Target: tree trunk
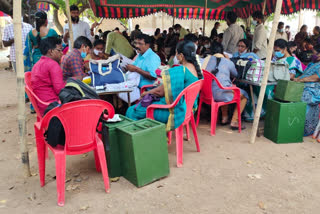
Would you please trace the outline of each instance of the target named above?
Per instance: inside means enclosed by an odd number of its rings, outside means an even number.
[[[61,34],[63,35],[64,31],[63,33],[63,27],[60,22],[59,19],[58,15],[58,11],[55,7],[54,11],[53,18],[54,23],[56,27],[60,33]]]

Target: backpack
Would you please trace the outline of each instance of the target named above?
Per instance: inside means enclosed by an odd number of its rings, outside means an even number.
[[[236,69],[238,73],[238,74],[237,78],[240,79],[245,79],[247,71],[250,69],[252,63],[250,59],[246,58],[242,58],[238,57],[237,58],[233,58],[229,59],[235,64]]]
[[[80,80],[76,80],[71,78],[69,78],[65,87],[60,91],[59,96],[61,103],[55,102],[51,103],[46,109],[44,114],[57,107],[61,107],[63,104],[68,103],[74,101],[86,99],[100,99],[96,92]],[[54,117],[50,120],[47,131],[44,134],[46,140],[50,146],[55,147],[59,144],[60,145],[65,146],[65,134],[63,126],[59,119],[56,117]]]

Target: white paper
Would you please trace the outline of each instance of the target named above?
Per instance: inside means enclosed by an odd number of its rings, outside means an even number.
[[[127,65],[132,64],[133,64],[134,61],[125,56],[121,54],[118,55],[120,55],[121,63],[120,65],[121,69],[124,69]]]

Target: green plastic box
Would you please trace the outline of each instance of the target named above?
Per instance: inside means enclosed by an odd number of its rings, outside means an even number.
[[[301,102],[291,103],[287,103],[274,100],[268,100],[267,105],[267,110],[265,122],[264,132],[264,136],[269,139],[276,143],[282,144],[283,143],[297,143],[303,141],[305,120],[306,110],[306,103]]]
[[[117,122],[112,122],[106,123],[104,124],[105,128],[107,127],[108,132],[108,136],[103,136],[103,141],[105,148],[106,158],[107,162],[108,172],[110,178],[119,177],[122,175],[121,170],[120,156],[119,149],[119,134],[117,128],[122,126],[127,125],[133,122],[134,121],[122,115],[118,115],[121,119],[121,121]],[[107,142],[109,142],[109,147],[107,143]],[[104,138],[108,137],[108,139]]]
[[[144,119],[119,128],[118,129],[119,133],[120,151],[122,175],[129,181],[138,187],[143,186],[168,175],[169,175],[169,165],[167,144],[165,124],[149,119]]]
[[[278,81],[274,98],[282,101],[295,102],[301,102],[301,98],[303,93],[304,87],[304,83],[295,82],[291,81],[282,80],[278,80]]]

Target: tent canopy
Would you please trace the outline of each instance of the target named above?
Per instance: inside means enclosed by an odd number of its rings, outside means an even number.
[[[139,0],[89,0],[91,6],[97,17],[114,18],[128,18],[139,17],[162,11],[177,18],[186,19],[204,19],[206,14],[206,19],[213,20],[224,19],[225,15],[227,11],[235,11],[240,18],[247,18],[255,11],[262,11],[264,0],[207,0],[207,9],[205,12],[205,0],[155,0],[151,1]],[[300,9],[306,9],[319,10],[320,6],[320,2],[317,0],[283,0],[282,9],[281,14],[291,14],[300,11]],[[271,14],[275,11],[276,0],[266,0],[266,8],[265,15]]]
[[[162,11],[168,13],[168,14],[177,18],[188,19],[203,19],[206,14],[208,19],[221,19],[224,15],[225,11],[231,11],[237,8],[243,8],[251,4],[256,4],[263,3],[263,0],[207,0],[207,9],[205,14],[205,0],[155,0],[151,1],[139,0],[90,0],[90,4],[97,17],[116,18],[126,18],[139,17]]]

